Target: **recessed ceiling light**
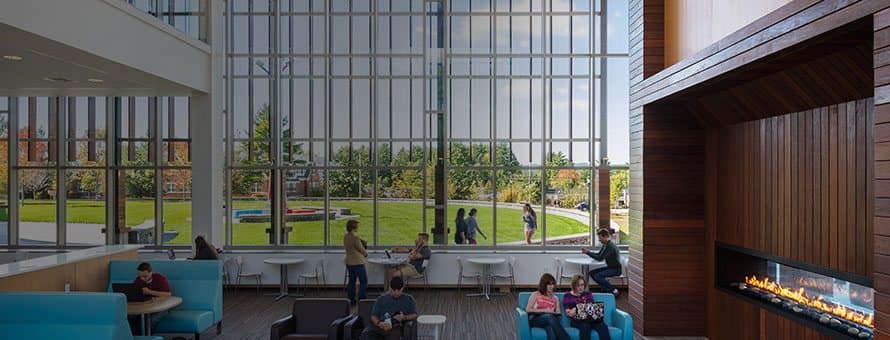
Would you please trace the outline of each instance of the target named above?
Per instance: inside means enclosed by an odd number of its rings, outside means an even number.
[[[104,81],[101,79],[94,78],[90,78],[86,80],[89,82],[94,83],[101,83]]]
[[[12,61],[20,61],[24,59],[20,56],[12,55],[3,55],[3,59],[9,60]]]
[[[43,80],[51,82],[74,82],[71,79],[62,77],[45,77],[47,78],[43,78]]]

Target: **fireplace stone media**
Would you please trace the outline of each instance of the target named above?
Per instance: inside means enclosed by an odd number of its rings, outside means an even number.
[[[873,339],[873,281],[869,278],[819,267],[809,264],[723,243],[716,242],[715,285],[719,289],[836,338],[861,339]]]

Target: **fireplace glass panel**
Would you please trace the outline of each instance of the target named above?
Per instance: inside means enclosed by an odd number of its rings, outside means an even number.
[[[715,281],[716,287],[722,290],[838,338],[863,339],[873,339],[873,308],[874,300],[873,283],[870,278],[817,266],[807,263],[717,242],[716,246]]]

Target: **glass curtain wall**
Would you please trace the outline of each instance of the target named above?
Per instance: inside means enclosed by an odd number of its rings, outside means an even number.
[[[610,28],[627,24],[627,8],[605,11],[614,1],[524,0],[437,1],[427,0],[229,0],[226,9],[227,35],[227,212],[227,243],[235,245],[287,245],[340,246],[348,219],[360,221],[359,235],[373,246],[410,245],[419,232],[428,232],[436,245],[455,245],[457,211],[475,211],[478,244],[492,246],[527,245],[522,205],[528,203],[535,212],[537,228],[528,241],[533,245],[592,244],[596,168],[609,158],[607,150],[627,148],[627,133],[609,149],[600,143],[609,128],[627,119],[627,100],[610,104],[614,97],[601,90],[606,86],[627,86],[627,82],[607,84],[606,72],[626,79],[627,32]],[[606,41],[612,39],[624,40],[623,52]],[[611,67],[613,59],[624,63],[625,71]]]
[[[188,98],[178,97],[5,97],[0,99],[0,157],[4,171],[0,176],[0,196],[4,202],[0,206],[1,242],[8,245],[11,236],[21,245],[50,246],[80,246],[113,243],[172,244],[189,244],[191,235],[191,182],[189,154],[189,115]],[[109,237],[105,236],[108,230],[121,232]],[[15,192],[13,201],[8,203],[9,192]],[[15,133],[8,133],[8,126],[16,126]]]

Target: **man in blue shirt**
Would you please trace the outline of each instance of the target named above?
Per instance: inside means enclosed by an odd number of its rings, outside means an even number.
[[[487,239],[487,236],[483,233],[479,227],[476,219],[477,209],[473,208],[469,211],[469,215],[466,219],[466,237],[469,244],[477,244],[476,236],[477,231],[483,238]]]
[[[372,309],[370,318],[371,324],[366,326],[361,337],[362,340],[382,339],[390,339],[397,340],[403,338],[403,323],[406,322],[416,320],[418,316],[415,302],[412,296],[403,293],[404,283],[403,279],[397,276],[390,280],[390,289],[386,294],[379,297],[375,303]]]

